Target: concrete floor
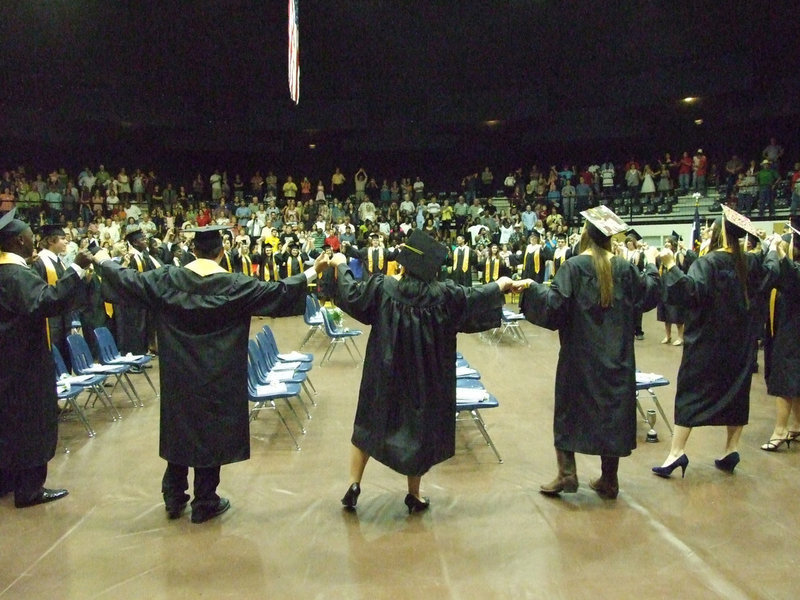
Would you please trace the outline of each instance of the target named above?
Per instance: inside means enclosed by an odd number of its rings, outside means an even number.
[[[742,437],[742,461],[733,476],[714,469],[713,460],[723,451],[724,431],[713,428],[696,429],[687,448],[691,462],[685,478],[659,479],[649,471],[667,455],[670,433],[659,417],[660,444],[644,444],[646,425],[639,424],[640,447],[620,464],[620,497],[614,502],[601,500],[586,484],[599,474],[599,458],[578,455],[579,492],[554,499],[538,494],[538,486],[556,474],[551,428],[555,364],[559,345],[557,334],[523,323],[530,347],[508,340],[492,346],[477,334],[461,336],[458,347],[502,405],[483,414],[504,461],[501,465],[470,422],[458,425],[456,457],[434,468],[423,480],[423,493],[431,497],[431,511],[408,517],[404,505],[405,479],[374,461],[368,465],[356,514],[343,511],[339,501],[348,486],[349,441],[361,371],[340,348],[330,363],[311,372],[319,394],[298,453],[274,413],[266,412],[252,424],[252,459],[222,468],[221,494],[230,498],[233,508],[221,517],[201,525],[166,519],[159,489],[164,463],[157,455],[159,406],[143,380],[136,382],[146,407],[133,409],[121,393],[114,394],[124,418],[113,424],[99,408],[88,411],[98,435],[91,440],[77,421],[63,422],[58,453],[50,463],[48,486],[70,488],[69,498],[50,504],[17,511],[10,495],[0,500],[0,598],[457,598],[788,598],[796,592],[800,558],[794,533],[800,530],[800,512],[793,508],[799,480],[800,450],[767,453],[758,449],[772,431],[774,407],[760,374],[753,378],[750,423]],[[645,316],[646,339],[636,344],[638,368],[675,380],[682,349],[658,344],[664,333],[653,312]],[[300,317],[280,320],[253,319],[253,332],[270,323],[283,352],[297,347],[307,330]],[[657,390],[668,415],[672,415],[674,384]],[[305,347],[320,359],[327,341],[319,334]]]

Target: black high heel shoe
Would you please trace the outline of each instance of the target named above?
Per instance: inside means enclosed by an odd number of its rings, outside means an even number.
[[[738,452],[735,451],[730,453],[721,459],[715,459],[715,467],[720,470],[730,473],[733,473],[735,468],[740,461],[740,456]]]
[[[785,438],[775,438],[771,439],[766,443],[760,446],[762,450],[770,452],[777,452],[784,443],[787,447],[788,450],[794,438],[790,437]]]
[[[426,510],[430,507],[430,502],[428,498],[425,498],[421,500],[415,496],[411,494],[407,494],[405,498],[405,504],[408,508],[409,514],[416,512],[422,512]]]
[[[683,454],[670,464],[670,465],[652,468],[653,473],[663,478],[670,478],[671,474],[677,467],[681,467],[682,471],[682,478],[685,477],[685,471],[689,463],[689,460],[686,454]]]
[[[344,496],[341,500],[342,505],[349,510],[354,510],[357,504],[357,501],[360,494],[360,484],[356,482],[351,485]]]

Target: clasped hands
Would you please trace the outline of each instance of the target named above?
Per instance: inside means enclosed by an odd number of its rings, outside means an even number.
[[[509,292],[515,293],[519,293],[530,286],[534,281],[531,279],[513,280],[509,277],[503,276],[496,280],[495,282],[503,293]]]

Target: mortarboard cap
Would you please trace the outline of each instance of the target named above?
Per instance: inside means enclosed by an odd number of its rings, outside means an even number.
[[[737,237],[743,237],[747,233],[757,236],[758,235],[758,231],[750,219],[739,213],[723,203],[722,207],[724,220],[734,226],[734,232],[731,232]]]
[[[65,233],[61,225],[55,225],[47,224],[42,226],[40,232],[42,237],[59,236],[65,236]]]
[[[196,248],[200,249],[201,252],[210,252],[222,247],[222,238],[221,233],[232,228],[226,225],[208,225],[201,227],[192,227],[185,229],[186,232],[194,234],[194,243]]]
[[[8,239],[20,234],[30,226],[26,222],[15,218],[16,208],[13,208],[0,219],[0,239]]]
[[[611,237],[617,234],[624,232],[630,228],[625,222],[610,209],[607,206],[601,205],[579,213],[605,237]]]
[[[132,225],[127,228],[125,236],[125,241],[132,242],[138,239],[145,237],[144,233],[138,225]]]
[[[674,229],[671,234],[671,238],[672,237],[677,241],[682,241],[683,239]]]
[[[408,237],[397,258],[397,262],[404,266],[409,272],[426,281],[430,281],[435,278],[448,253],[447,248],[423,232],[415,230]]]
[[[630,237],[637,241],[641,241],[642,237],[635,229],[630,229],[627,233],[627,237]]]

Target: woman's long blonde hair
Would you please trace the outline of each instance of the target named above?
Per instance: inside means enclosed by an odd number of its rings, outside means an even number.
[[[603,235],[595,226],[587,222],[581,237],[580,248],[581,254],[588,249],[591,255],[597,278],[600,297],[600,305],[604,308],[610,307],[613,302],[613,281],[611,261],[611,238]]]

